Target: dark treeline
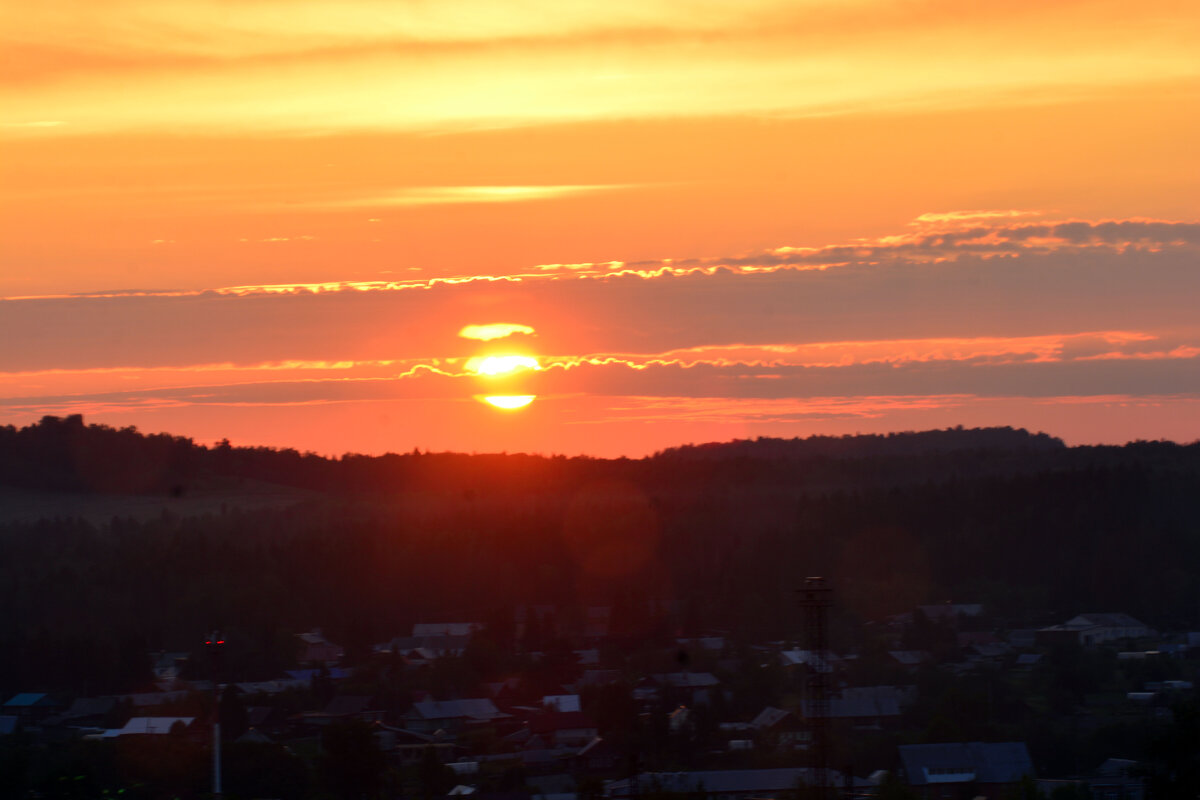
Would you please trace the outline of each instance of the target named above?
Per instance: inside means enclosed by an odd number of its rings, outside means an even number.
[[[954,477],[1035,472],[1050,469],[1151,462],[1163,457],[1172,463],[1197,458],[1196,450],[1167,443],[1139,443],[1131,446],[1066,448],[1059,439],[1012,428],[962,429],[870,435],[749,440],[678,447],[638,460],[510,454],[407,453],[376,456],[346,454],[338,458],[269,447],[234,447],[226,440],[207,447],[188,438],[85,423],[81,415],[49,416],[28,427],[0,426],[0,485],[37,490],[131,494],[181,494],[223,479],[244,479],[339,494],[389,493],[406,488],[445,490],[495,489],[559,490],[594,479],[617,478],[641,482],[657,482],[665,470],[678,481],[707,479],[821,489],[838,487],[850,489]]]
[[[1047,625],[1084,611],[1124,611],[1163,629],[1200,628],[1200,444],[1138,443],[1120,447],[1067,448],[1055,440],[1008,429],[742,443],[682,448],[639,460],[417,454],[333,459],[263,448],[201,447],[185,439],[91,426],[72,416],[21,429],[0,429],[0,461],[5,484],[42,489],[172,493],[231,477],[311,488],[310,499],[288,508],[89,522],[62,518],[0,525],[0,676],[0,691],[120,691],[147,684],[147,650],[192,650],[201,633],[218,626],[228,631],[233,678],[271,678],[293,662],[294,633],[318,626],[349,649],[348,659],[422,621],[483,620],[498,638],[511,637],[514,612],[523,605],[555,606],[549,626],[568,632],[580,628],[587,605],[611,605],[616,641],[640,642],[719,629],[742,641],[796,637],[800,625],[793,594],[805,575],[826,575],[837,589],[835,636],[859,637],[863,622],[942,600],[985,603],[997,626]]]

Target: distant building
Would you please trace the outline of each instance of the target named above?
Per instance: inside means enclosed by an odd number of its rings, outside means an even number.
[[[298,661],[303,664],[324,664],[329,665],[339,662],[344,655],[343,648],[327,640],[318,629],[305,633],[296,634],[301,643],[301,650],[298,656]]]
[[[1037,630],[1037,641],[1042,644],[1052,644],[1066,642],[1076,642],[1085,646],[1095,645],[1127,639],[1135,639],[1151,637],[1157,635],[1155,631],[1129,615],[1122,613],[1088,613],[1075,616],[1063,624]]]
[[[690,705],[707,704],[711,701],[711,695],[720,685],[720,681],[709,672],[676,672],[653,675],[653,682],[662,688],[663,696],[670,698],[674,702],[679,702]]]
[[[430,733],[440,730],[451,732],[460,730],[468,726],[488,723],[510,718],[510,715],[500,711],[489,698],[443,701],[435,701],[431,700],[414,703],[412,707],[404,716],[404,727],[409,730]]]
[[[530,721],[529,728],[532,733],[554,747],[567,747],[576,749],[584,747],[598,737],[597,725],[591,718],[581,712],[552,712],[536,716]]]
[[[921,605],[916,608],[924,614],[927,619],[933,622],[941,622],[956,625],[961,618],[978,617],[983,613],[983,605],[976,603],[944,603],[942,604]]]
[[[483,624],[474,622],[461,622],[457,623],[414,623],[412,636],[416,638],[429,637],[470,637],[484,628]]]
[[[973,742],[937,744],[903,745],[898,747],[904,778],[925,800],[967,800],[978,797],[998,800],[1006,788],[1018,783],[1025,776],[1033,777],[1033,767],[1026,745],[1022,742],[988,743]]]
[[[902,706],[911,704],[915,698],[915,687],[873,686],[869,687],[848,687],[828,698],[827,718],[847,721],[859,728],[880,728],[888,721],[900,717]],[[811,701],[804,701],[801,706],[803,717],[810,718],[817,716],[815,704]]]
[[[898,664],[912,670],[929,660],[931,656],[928,652],[924,651],[908,650],[895,650],[888,651],[888,655]]]
[[[1093,800],[1143,800],[1145,796],[1145,780],[1138,775],[1139,763],[1133,760],[1117,758],[1109,758],[1088,776],[1057,780],[1037,780],[1038,788],[1048,796],[1061,787],[1072,787],[1085,790]]]
[[[684,794],[701,792],[711,800],[739,800],[743,798],[781,798],[794,796],[797,789],[806,785],[814,785],[816,771],[810,768],[778,768],[774,769],[720,770],[662,773],[644,773],[633,779],[610,781],[605,785],[605,795],[614,800],[643,796],[653,792],[666,792]],[[835,770],[827,770],[826,785],[840,787],[845,784],[845,776]],[[853,778],[854,786],[865,788],[867,783]]]
[[[747,726],[754,734],[756,739],[750,742],[766,749],[794,750],[808,748],[812,738],[810,727],[796,713],[773,707],[766,707]],[[731,749],[745,749],[746,745],[733,746],[731,740]],[[743,739],[736,739],[732,741],[751,741]]]
[[[102,738],[113,738],[134,735],[167,735],[177,731],[188,729],[195,721],[195,717],[162,716],[164,717],[133,717],[122,728],[106,730]]]
[[[566,694],[564,695],[547,695],[542,698],[541,704],[548,709],[560,712],[578,712],[582,710],[581,705],[581,697],[577,694]]]
[[[21,717],[27,720],[40,719],[45,717],[62,707],[62,703],[56,698],[51,695],[42,693],[26,693],[17,694],[5,701],[2,708],[5,715],[11,715]]]
[[[807,666],[811,671],[823,673],[830,673],[842,663],[842,658],[830,651],[820,651],[796,649],[782,651],[779,655],[782,666],[788,667]]]

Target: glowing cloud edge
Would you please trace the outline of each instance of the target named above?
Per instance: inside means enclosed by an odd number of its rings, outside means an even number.
[[[492,323],[476,325],[466,325],[456,334],[462,338],[484,341],[489,341],[510,336],[515,334],[534,335],[536,330],[530,326],[514,323]]]

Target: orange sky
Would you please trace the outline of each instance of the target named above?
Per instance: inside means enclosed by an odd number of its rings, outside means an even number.
[[[1078,442],[1200,438],[1200,56],[1200,8],[1182,2],[949,3],[876,0],[519,2],[392,0],[114,0],[104,3],[52,1],[5,10],[0,37],[7,59],[0,99],[0,423],[25,424],[47,413],[83,412],[90,421],[327,452],[442,449],[638,455],[686,441],[990,424],[1030,426]],[[488,353],[537,356],[540,369],[480,377],[467,359]],[[502,412],[476,399],[490,394],[538,395],[526,408]],[[460,337],[465,325],[522,325],[509,338]]]

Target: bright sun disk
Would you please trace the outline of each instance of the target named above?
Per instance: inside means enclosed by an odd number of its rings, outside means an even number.
[[[540,366],[536,358],[530,356],[516,355],[502,355],[471,358],[466,365],[467,369],[483,376],[494,376],[507,374],[522,369],[539,370]]]
[[[496,396],[486,396],[482,399],[487,403],[501,409],[517,409],[527,406],[535,399],[536,395],[498,395]]]

